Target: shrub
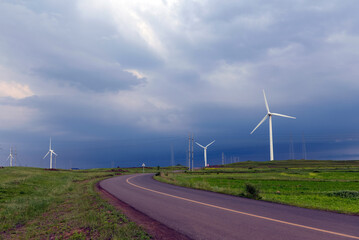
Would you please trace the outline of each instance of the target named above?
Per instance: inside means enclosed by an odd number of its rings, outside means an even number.
[[[258,194],[260,193],[259,189],[255,186],[249,183],[246,183],[245,186],[245,195],[244,193],[245,197],[247,197],[253,199],[261,199],[260,195]]]
[[[326,195],[331,196],[332,196],[344,198],[354,199],[358,199],[359,197],[359,191],[345,190],[340,190],[342,191],[331,192]]]

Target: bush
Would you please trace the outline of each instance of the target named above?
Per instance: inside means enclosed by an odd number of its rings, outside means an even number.
[[[331,192],[326,195],[331,196],[332,196],[344,198],[354,199],[358,199],[359,197],[359,191],[345,190],[340,190],[342,191]]]
[[[245,186],[245,195],[244,193],[245,197],[247,197],[253,199],[261,199],[260,195],[258,194],[260,193],[259,189],[255,186],[249,183],[246,183]]]

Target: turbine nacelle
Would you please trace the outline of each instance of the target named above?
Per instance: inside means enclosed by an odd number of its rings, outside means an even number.
[[[49,151],[56,156],[58,155],[53,151],[53,150]]]

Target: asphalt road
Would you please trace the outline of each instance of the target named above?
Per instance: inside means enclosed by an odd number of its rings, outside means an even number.
[[[204,191],[185,188],[162,183],[152,179],[153,174],[137,174],[120,176],[105,180],[100,183],[101,187],[119,199],[154,219],[183,234],[193,239],[215,239],[276,240],[302,240],[306,239],[323,240],[359,239],[359,216],[352,216],[322,211],[313,210],[260,201]]]

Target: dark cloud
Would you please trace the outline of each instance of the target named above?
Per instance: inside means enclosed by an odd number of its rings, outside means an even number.
[[[6,148],[12,142],[18,144],[28,165],[44,166],[45,162],[38,158],[47,148],[49,135],[53,136],[58,152],[64,158],[60,166],[95,167],[110,166],[113,161],[115,165],[136,166],[146,160],[150,165],[169,164],[170,147],[172,143],[179,163],[185,164],[188,132],[193,132],[199,141],[206,142],[217,139],[208,154],[211,162],[220,163],[222,153],[245,160],[268,160],[268,123],[260,127],[254,135],[248,135],[265,114],[262,89],[266,90],[271,111],[297,116],[297,120],[273,118],[275,154],[279,159],[288,159],[289,139],[292,134],[299,157],[303,134],[307,141],[308,157],[320,159],[358,158],[359,154],[353,150],[358,143],[358,115],[353,109],[358,99],[358,58],[359,20],[357,16],[359,5],[353,0],[344,2],[340,1],[228,1],[219,3],[215,1],[182,1],[177,3],[170,1],[132,2],[120,1],[102,2],[77,0],[79,1],[1,1],[0,6],[0,80],[9,83],[7,92],[1,91],[0,108],[9,112],[0,118],[2,125],[0,143]],[[25,97],[15,98],[17,88],[30,89]],[[196,149],[196,164],[201,165],[202,149]]]
[[[69,61],[69,62],[61,65],[59,64],[38,69],[34,70],[36,74],[40,76],[45,79],[57,81],[60,84],[64,85],[68,84],[71,86],[76,87],[82,90],[89,90],[102,92],[107,91],[114,91],[116,92],[120,90],[130,89],[132,87],[140,84],[145,82],[145,79],[139,79],[132,74],[123,70],[119,67],[113,66],[76,66],[78,63]]]

